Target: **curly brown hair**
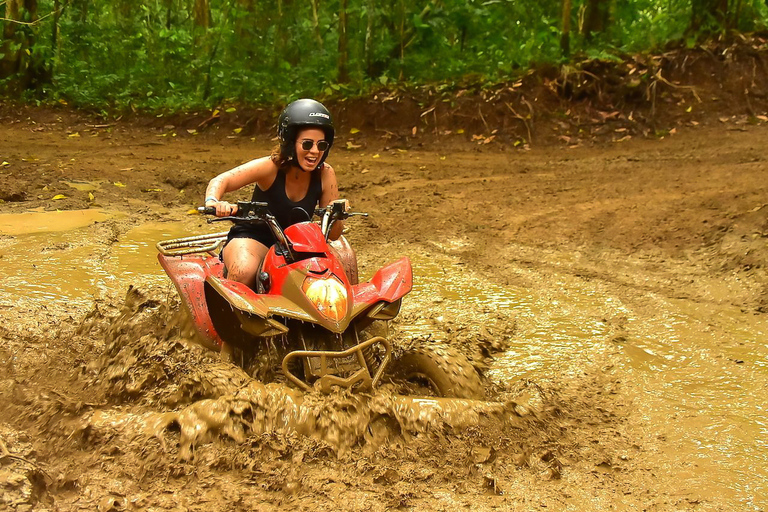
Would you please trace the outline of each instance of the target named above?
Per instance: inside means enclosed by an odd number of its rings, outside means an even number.
[[[285,152],[282,151],[282,146],[278,143],[273,149],[270,156],[271,160],[275,163],[279,170],[287,171],[290,166],[291,156]]]

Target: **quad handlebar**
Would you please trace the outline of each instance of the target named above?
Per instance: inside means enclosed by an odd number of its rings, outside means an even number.
[[[278,245],[277,250],[290,262],[297,260],[292,245],[285,235],[282,228],[274,216],[269,210],[267,202],[237,201],[238,211],[233,215],[208,219],[208,223],[223,221],[230,221],[236,223],[256,223],[265,222],[274,235]],[[321,230],[326,240],[328,240],[332,226],[338,220],[343,220],[353,216],[361,216],[368,217],[367,213],[346,211],[346,200],[340,199],[332,202],[322,208],[316,208],[312,214],[321,217]],[[207,215],[216,215],[216,208],[208,206],[197,207],[199,213]]]

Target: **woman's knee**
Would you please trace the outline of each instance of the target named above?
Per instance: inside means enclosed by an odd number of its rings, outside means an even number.
[[[254,279],[258,271],[258,262],[254,263],[245,259],[236,258],[228,263],[225,259],[225,263],[228,273],[228,278],[235,281],[241,282],[245,284],[250,284]]]
[[[254,283],[257,274],[266,249],[259,243],[249,239],[234,239],[224,248],[223,260],[227,270],[229,279],[249,285]]]

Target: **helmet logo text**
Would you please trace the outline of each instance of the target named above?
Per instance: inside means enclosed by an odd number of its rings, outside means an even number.
[[[328,119],[330,119],[330,117],[328,114],[322,113],[309,113],[308,116],[311,117],[322,117]]]

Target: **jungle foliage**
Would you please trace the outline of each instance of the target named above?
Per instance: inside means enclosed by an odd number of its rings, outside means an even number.
[[[768,17],[767,0],[231,0],[0,0],[2,39],[0,47],[0,87],[6,95],[20,95],[36,101],[66,101],[79,106],[110,106],[152,109],[177,109],[226,103],[282,103],[299,96],[356,95],[380,85],[467,82],[490,83],[515,77],[535,63],[561,63],[579,57],[613,59],[625,52],[650,50],[676,40],[692,45],[701,38],[762,29]]]

